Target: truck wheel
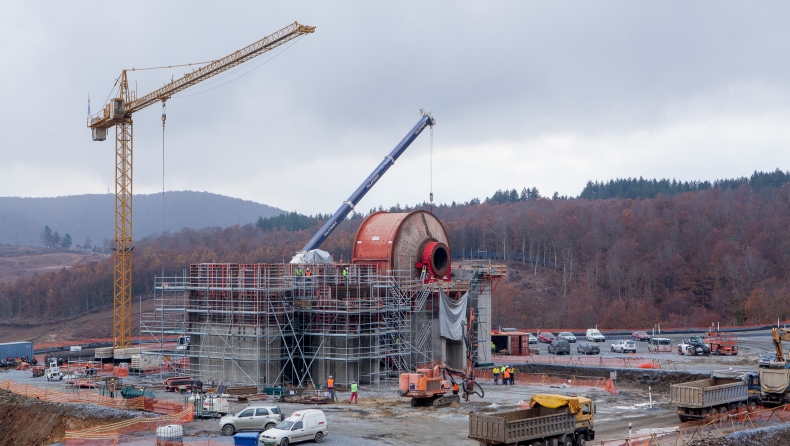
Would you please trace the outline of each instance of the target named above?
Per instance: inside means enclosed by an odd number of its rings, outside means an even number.
[[[541,441],[537,441],[532,443],[532,446],[545,446],[545,443]]]
[[[235,430],[234,426],[230,424],[226,424],[226,425],[222,427],[222,431],[224,435],[228,436],[232,436],[235,432]]]
[[[410,403],[411,407],[418,407],[420,405],[418,400],[415,398],[411,398],[411,399]]]
[[[563,444],[563,446],[574,446],[573,444],[573,440],[571,436],[567,436],[569,437],[566,437],[565,441]]]
[[[577,438],[576,442],[576,446],[585,446],[586,442],[585,438],[583,434],[580,434]]]
[[[685,415],[679,414],[679,418],[681,423],[684,423],[688,421],[688,417]]]

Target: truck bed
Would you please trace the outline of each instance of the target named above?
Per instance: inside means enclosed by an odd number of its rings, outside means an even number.
[[[734,379],[720,378],[712,378],[680,384],[671,385],[671,403],[676,406],[680,407],[699,408],[711,407],[737,401],[746,401],[748,398],[748,387],[743,381]]]
[[[470,413],[469,420],[469,438],[482,443],[493,444],[507,444],[568,433],[573,433],[575,429],[575,416],[569,413],[568,408],[552,409],[539,406],[534,408],[509,412],[490,414],[482,414]]]

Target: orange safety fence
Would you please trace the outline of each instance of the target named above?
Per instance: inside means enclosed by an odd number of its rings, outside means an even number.
[[[492,362],[499,364],[551,364],[584,367],[627,368],[651,368],[660,369],[661,367],[659,360],[650,358],[646,358],[635,356],[611,357],[574,356],[536,355],[519,356],[499,355],[492,355]]]
[[[193,407],[189,406],[188,408],[178,413],[154,418],[134,418],[76,431],[66,431],[65,436],[65,442],[66,446],[85,446],[89,445],[94,446],[108,444],[117,444],[120,435],[129,433],[155,429],[167,425],[188,423],[194,419]]]
[[[790,422],[790,410],[787,405],[774,408],[759,408],[755,410],[747,410],[745,405],[741,408],[714,415],[704,420],[684,423],[681,426],[651,429],[652,432],[614,440],[602,440],[596,444],[603,446],[671,446],[687,445],[693,441],[722,437],[739,431],[784,424]]]
[[[16,394],[23,395],[36,398],[43,401],[66,403],[83,403],[99,405],[118,409],[139,410],[145,410],[145,405],[144,397],[140,397],[127,399],[122,399],[106,397],[90,391],[67,392],[63,392],[47,389],[43,389],[25,384],[14,383],[10,380],[0,381],[0,388],[7,390]]]
[[[522,373],[517,372],[514,379],[516,383],[523,384],[546,385],[560,385],[564,384],[575,387],[582,386],[586,387],[603,388],[606,380],[598,377],[572,376],[565,377],[555,376],[549,376],[548,374]],[[483,371],[475,371],[475,377],[479,380],[485,380],[493,382],[493,373],[489,370]],[[499,378],[501,383],[502,378],[501,373]]]

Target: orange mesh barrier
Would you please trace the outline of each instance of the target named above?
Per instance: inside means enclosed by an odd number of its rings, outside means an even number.
[[[189,406],[186,410],[176,414],[163,416],[155,418],[135,418],[77,431],[66,431],[65,436],[65,442],[66,446],[77,446],[113,444],[117,444],[118,436],[123,434],[155,429],[159,427],[174,424],[182,424],[194,420],[193,407]],[[152,444],[154,440],[150,440],[148,444]],[[113,441],[109,443],[104,443],[110,440]]]
[[[596,377],[574,376],[563,377],[561,376],[550,376],[546,374],[522,373],[515,372],[515,382],[521,384],[546,385],[558,385],[565,384],[569,386],[588,387],[600,388],[604,386],[605,379]],[[489,370],[484,371],[475,371],[475,377],[479,380],[485,380],[493,382],[493,373]],[[502,378],[500,373],[500,383]]]
[[[650,368],[661,369],[659,361],[655,359],[651,359],[634,356],[615,357],[611,358],[586,356],[574,356],[536,355],[522,356],[492,355],[492,362],[496,363],[515,364],[521,363],[548,364],[566,365],[584,367],[626,368]],[[644,366],[644,364],[650,364],[650,366]]]
[[[129,370],[127,367],[123,367],[115,366],[113,370],[114,375],[118,377],[128,377],[129,375]]]
[[[144,397],[140,397],[128,399],[109,398],[90,391],[70,393],[38,388],[28,385],[15,383],[9,380],[0,381],[0,388],[4,389],[17,394],[33,397],[43,401],[66,403],[85,403],[120,409],[143,410],[145,409]]]
[[[693,441],[716,437],[721,437],[735,432],[769,426],[782,425],[790,422],[790,410],[787,406],[769,409],[759,408],[753,412],[744,408],[733,410],[712,416],[704,420],[684,423],[679,427],[659,428],[648,434],[636,435],[631,438],[601,441],[595,444],[602,446],[635,446],[639,445],[660,446],[670,446],[687,445]]]

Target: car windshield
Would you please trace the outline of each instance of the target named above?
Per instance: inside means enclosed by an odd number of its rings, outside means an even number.
[[[776,354],[767,352],[762,355],[761,359],[767,360],[771,360],[776,356],[774,355]]]
[[[294,422],[289,420],[285,420],[278,424],[276,426],[277,429],[286,430],[290,430],[294,423]]]
[[[572,336],[572,334],[568,332],[563,332],[561,333],[560,334],[560,335],[565,336]]]

